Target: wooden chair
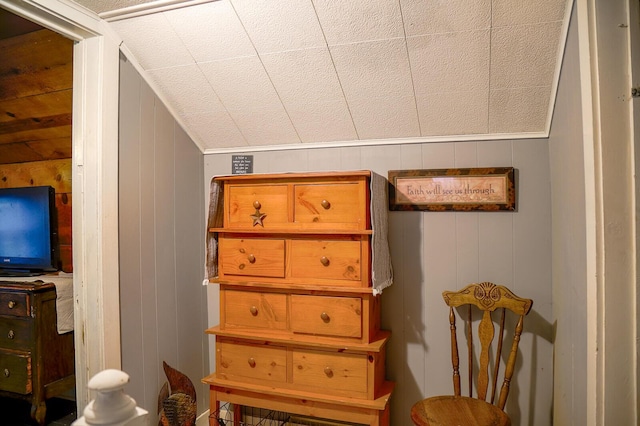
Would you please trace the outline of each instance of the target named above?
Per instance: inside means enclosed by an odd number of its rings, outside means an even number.
[[[515,366],[519,342],[523,327],[524,316],[530,311],[533,301],[518,297],[505,287],[486,282],[476,284],[472,284],[457,292],[445,291],[443,295],[445,302],[450,308],[449,315],[453,372],[454,395],[438,396],[425,399],[414,404],[411,410],[411,417],[415,425],[428,426],[462,425],[466,426],[479,425],[511,425],[511,421],[504,410]],[[469,397],[461,396],[458,347],[454,308],[468,305],[467,334]],[[519,316],[506,364],[502,383],[497,402],[495,398],[502,355],[506,309]],[[480,344],[479,367],[476,380],[477,398],[472,398],[474,357],[472,323],[472,306],[476,306],[482,313],[482,318],[478,325],[478,339]],[[498,344],[492,344],[495,332],[491,312],[500,310]],[[490,380],[492,388],[488,396]],[[491,374],[491,378],[489,375],[492,362]]]

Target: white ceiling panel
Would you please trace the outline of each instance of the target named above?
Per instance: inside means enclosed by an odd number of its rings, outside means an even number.
[[[325,47],[326,43],[311,1],[307,0],[291,1],[288,7],[284,7],[282,0],[232,0],[233,5],[256,49],[260,54],[315,47]]]
[[[435,136],[481,134],[486,134],[489,130],[488,117],[489,93],[488,88],[484,90],[476,90],[460,92],[450,92],[432,93],[427,97],[418,97],[418,110],[421,128],[422,136]]]
[[[127,55],[140,64],[141,70],[191,136],[203,149],[248,149],[255,146],[381,139],[415,139],[422,141],[432,137],[479,136],[498,134],[515,138],[548,133],[568,25],[570,0],[376,0],[365,1],[307,0],[284,1],[270,0],[75,0],[104,17],[122,39]]]
[[[420,136],[420,128],[415,104],[415,100],[412,96],[403,98],[397,97],[392,98],[380,97],[376,97],[356,99],[349,102],[349,106],[358,135],[360,139],[380,139],[389,138],[394,134],[404,134],[408,137],[415,137]]]
[[[467,91],[472,92],[481,91],[487,95],[489,84],[490,54],[489,48],[490,30],[482,30],[435,34],[408,38],[407,43],[416,96],[419,99],[428,98],[429,94],[435,93]]]
[[[170,25],[164,14],[159,13],[111,23],[115,30],[125,42],[140,64],[145,70],[160,68],[165,68],[194,62],[192,57],[178,36]]]
[[[319,48],[289,51],[263,55],[261,57],[262,62],[281,98],[285,104],[305,104],[311,102],[325,102],[344,101],[342,90],[328,48]]]
[[[287,110],[291,119],[294,124],[302,142],[345,141],[353,140],[358,138],[350,113],[345,102],[341,101],[308,103],[309,104],[295,103],[287,106]]]
[[[552,80],[555,72],[559,46],[547,40],[558,39],[561,32],[561,22],[547,23],[496,28],[492,31],[491,44],[491,89],[527,87],[532,86],[548,86]]]
[[[172,104],[178,113],[186,115],[189,114],[198,114],[211,111],[219,111],[224,109],[217,96],[209,84],[207,80],[197,64],[152,70],[148,71],[150,78],[166,97],[168,101]]]
[[[551,88],[547,87],[530,87],[526,88],[495,90],[490,91],[489,114],[489,129],[490,133],[535,132],[544,127],[548,112],[550,100],[548,94]]]
[[[183,116],[183,122],[199,139],[205,149],[210,149],[236,147],[247,147],[248,143],[227,111],[223,109],[199,114],[189,115]]]
[[[353,1],[315,0],[313,2],[327,41],[330,46],[335,45],[393,38],[404,38],[404,33],[399,4],[397,1],[381,0]]]
[[[245,56],[256,55],[255,50],[241,23],[231,5],[228,1],[217,1],[212,3],[207,3],[190,7],[181,8],[163,13],[196,62],[203,62]]]
[[[389,99],[413,97],[413,89],[412,80],[405,39],[390,39],[369,42],[332,46],[330,50],[341,83],[348,102],[357,99],[367,99],[373,97],[383,97]]]
[[[422,0],[400,0],[405,27],[407,36],[444,33],[482,29],[489,29],[491,25],[492,0],[452,0],[444,1]]]
[[[276,109],[281,106],[280,100],[258,56],[251,56],[211,62],[201,63],[200,66],[205,76],[227,109],[239,110],[244,109],[250,110],[255,109]]]
[[[301,142],[299,137],[290,121],[289,117],[283,108],[269,109],[246,109],[229,110],[229,113],[245,138],[250,145],[260,146],[263,145],[276,145],[297,143]]]
[[[528,0],[492,0],[492,21],[494,27],[545,22],[562,21],[565,17],[565,11],[567,6],[567,2],[554,0],[538,0],[534,1]]]

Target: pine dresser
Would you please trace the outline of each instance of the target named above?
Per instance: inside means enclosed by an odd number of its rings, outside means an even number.
[[[221,226],[208,228],[217,241],[217,278],[209,280],[220,285],[220,324],[205,331],[216,336],[216,371],[202,380],[210,387],[211,426],[218,426],[216,414],[222,401],[233,404],[235,413],[248,406],[364,425],[389,425],[389,400],[395,384],[385,380],[385,348],[391,333],[380,329],[380,294],[372,289],[372,268],[371,171],[238,175],[214,178],[220,188]],[[239,416],[234,416],[234,424],[240,424]]]

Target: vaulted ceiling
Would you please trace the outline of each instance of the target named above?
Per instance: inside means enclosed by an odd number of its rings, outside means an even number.
[[[424,140],[442,138],[487,138],[540,136],[548,133],[572,0],[251,0],[185,1],[103,0],[74,0],[110,23],[149,81],[203,151],[258,149],[265,146],[308,146],[331,143],[367,143],[383,139]]]

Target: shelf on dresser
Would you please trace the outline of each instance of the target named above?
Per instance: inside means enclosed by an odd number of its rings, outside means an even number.
[[[215,326],[205,330],[205,333],[230,338],[235,338],[253,342],[260,342],[266,345],[273,344],[284,344],[291,347],[311,347],[321,349],[332,350],[342,352],[381,352],[392,334],[388,331],[381,329],[371,343],[349,342],[345,342],[345,338],[331,338],[326,336],[304,335],[297,334],[285,337],[281,333],[264,330],[258,335],[248,330],[244,331],[235,329],[221,329],[220,326]]]

